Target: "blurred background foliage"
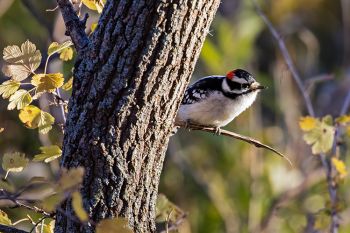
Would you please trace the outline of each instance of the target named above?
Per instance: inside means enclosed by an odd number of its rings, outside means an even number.
[[[293,161],[294,166],[290,167],[288,163],[269,152],[230,138],[220,137],[206,133],[182,130],[171,138],[168,152],[161,180],[160,191],[187,213],[187,218],[179,230],[184,233],[193,232],[209,233],[216,232],[240,233],[275,232],[287,233],[296,232],[313,232],[311,226],[320,232],[328,232],[329,218],[327,211],[329,200],[325,176],[318,157],[311,154],[310,147],[303,142],[298,123],[300,117],[306,114],[304,104],[279,51],[277,44],[249,1],[237,0],[223,0],[204,46],[192,80],[212,74],[223,74],[235,68],[244,68],[254,74],[257,80],[270,88],[261,93],[254,106],[233,121],[226,129],[256,138],[284,152]],[[345,97],[350,89],[350,3],[346,0],[329,1],[325,0],[280,0],[276,1],[266,0],[261,2],[264,11],[278,30],[285,41],[312,99],[317,116],[331,115],[338,116]],[[44,54],[49,44],[53,41],[61,42],[66,40],[63,22],[57,11],[45,11],[56,7],[55,1],[15,0],[0,0],[0,49],[13,44],[20,44],[29,38]],[[0,128],[6,128],[0,135],[0,156],[6,152],[19,151],[30,157],[38,152],[39,145],[61,144],[62,136],[58,125],[49,136],[39,135],[36,131],[25,128],[20,122],[16,111],[6,111],[7,101],[0,101]],[[19,175],[11,174],[9,179],[19,185],[25,183],[31,176],[56,176],[58,169],[58,162],[54,161],[47,165],[33,163]],[[341,233],[350,232],[350,185],[347,177],[341,185],[339,194],[340,228]],[[72,63],[67,65],[56,59],[49,67],[51,72],[64,70],[66,80],[70,79]],[[51,111],[59,123],[63,123],[57,108],[49,106],[50,98],[39,103],[42,108]],[[28,212],[3,208],[14,220],[23,217]],[[98,16],[91,12],[88,23],[96,22]],[[345,142],[341,150],[349,152]],[[0,74],[0,82],[6,79]],[[349,164],[349,155],[344,161]]]

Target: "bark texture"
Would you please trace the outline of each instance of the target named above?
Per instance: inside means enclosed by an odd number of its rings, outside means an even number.
[[[166,149],[176,113],[189,79],[192,73],[201,48],[220,1],[216,0],[109,0],[102,14],[97,29],[90,39],[89,45],[80,53],[75,66],[73,92],[70,101],[63,146],[62,166],[67,168],[83,166],[86,172],[82,189],[85,208],[95,222],[107,217],[126,216],[135,232],[155,232],[155,205],[157,197],[158,185]],[[80,225],[58,212],[55,232],[93,232],[92,228]],[[68,201],[61,208],[69,214],[74,214]]]

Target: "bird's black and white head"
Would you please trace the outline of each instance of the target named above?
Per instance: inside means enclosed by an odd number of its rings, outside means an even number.
[[[226,78],[223,80],[222,85],[222,89],[224,93],[224,94],[236,96],[242,95],[258,91],[265,88],[265,87],[259,84],[250,73],[242,69],[236,69],[227,73]]]

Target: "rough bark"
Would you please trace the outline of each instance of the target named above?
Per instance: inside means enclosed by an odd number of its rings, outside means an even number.
[[[216,0],[171,0],[167,1],[151,0],[121,0],[117,1],[108,1],[100,18],[98,28],[90,39],[89,46],[80,53],[75,66],[73,92],[70,101],[63,145],[62,167],[69,168],[79,166],[84,166],[86,172],[82,188],[82,192],[85,208],[95,222],[107,217],[122,216],[127,217],[130,225],[137,232],[155,232],[155,206],[160,176],[164,158],[174,119],[184,91],[193,70],[201,48],[220,1]],[[93,232],[92,228],[78,224],[58,211],[55,232]],[[71,206],[68,201],[61,206],[66,213],[73,214]]]

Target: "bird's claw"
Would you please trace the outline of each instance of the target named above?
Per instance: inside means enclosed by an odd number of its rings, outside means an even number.
[[[221,128],[219,127],[215,127],[215,133],[214,134],[218,136],[221,135]]]

